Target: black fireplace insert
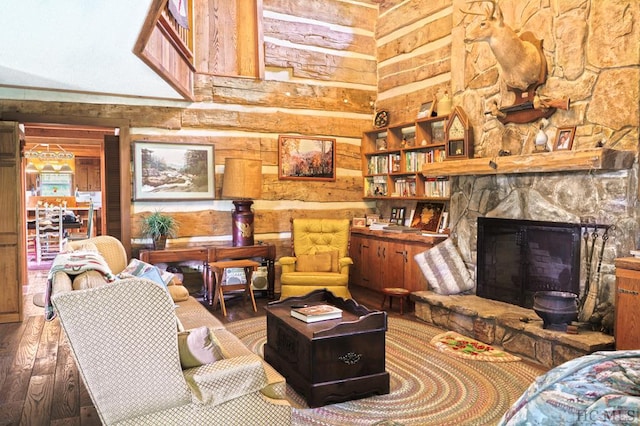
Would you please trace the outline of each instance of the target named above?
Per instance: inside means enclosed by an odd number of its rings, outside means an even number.
[[[533,295],[538,291],[559,291],[580,294],[580,266],[581,224],[480,217],[478,221],[477,240],[477,296],[505,302],[528,308],[533,308]]]

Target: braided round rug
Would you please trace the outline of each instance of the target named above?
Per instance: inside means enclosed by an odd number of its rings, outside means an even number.
[[[534,380],[547,370],[521,361],[509,362],[484,362],[453,357],[434,348],[430,343],[431,339],[443,331],[427,324],[398,318],[389,318],[386,336],[386,368],[390,375],[390,393],[311,409],[307,407],[303,399],[288,386],[287,396],[293,408],[293,425],[492,425],[497,423],[500,418]],[[226,324],[226,328],[237,336],[253,351],[262,356],[262,348],[266,341],[266,316]]]

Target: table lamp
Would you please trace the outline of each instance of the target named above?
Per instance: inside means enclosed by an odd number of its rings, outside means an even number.
[[[262,181],[262,165],[261,160],[238,158],[226,158],[223,180],[222,193],[222,198],[234,199],[233,203],[236,209],[232,213],[232,236],[233,246],[247,246],[254,245],[254,214],[251,208],[252,200],[261,197]]]

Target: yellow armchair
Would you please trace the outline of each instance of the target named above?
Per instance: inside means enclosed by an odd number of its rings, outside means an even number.
[[[348,255],[350,232],[350,221],[346,219],[292,219],[292,240],[293,256],[285,256],[278,259],[281,266],[281,299],[293,296],[301,296],[317,289],[325,288],[335,295],[346,299],[351,297],[348,287],[349,277],[349,266],[354,263]]]

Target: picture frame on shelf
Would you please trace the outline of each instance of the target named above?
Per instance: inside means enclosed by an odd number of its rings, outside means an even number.
[[[404,224],[406,209],[405,207],[392,207],[391,211],[390,222],[391,223],[399,225],[404,225]]]
[[[357,228],[362,228],[366,227],[367,223],[366,222],[367,219],[364,217],[356,217],[352,218],[352,227]]]
[[[417,114],[417,119],[426,118],[431,117],[434,111],[435,103],[435,99],[433,100],[422,103]]]
[[[448,227],[448,219],[449,213],[445,211],[443,211],[441,215],[440,222],[438,228],[438,232],[443,234]]]
[[[382,137],[378,137],[375,142],[375,147],[376,151],[382,151],[387,150],[387,140],[386,136]]]
[[[371,224],[376,222],[380,219],[380,215],[378,214],[367,214],[366,217],[366,226],[370,226]]]
[[[564,127],[558,128],[557,134],[553,151],[571,150],[572,148],[576,127],[572,126],[573,127]]]
[[[302,180],[325,181],[335,181],[336,177],[335,160],[336,142],[335,138],[308,137],[302,136],[280,135],[278,146],[278,176],[280,180]]]
[[[435,121],[430,124],[431,128],[432,138],[431,144],[444,143],[445,141],[445,120],[441,120],[439,121]]]
[[[415,211],[410,227],[418,228],[426,232],[438,232],[442,215],[445,209],[445,203],[441,202],[418,202]]]
[[[134,178],[133,198],[137,201],[168,200],[215,200],[214,145],[138,141],[134,141]]]

